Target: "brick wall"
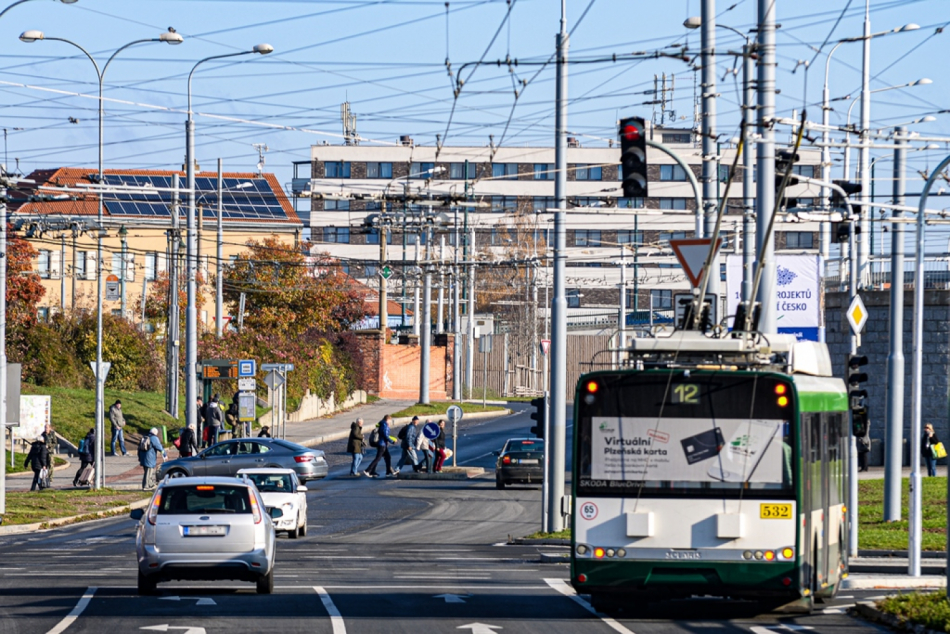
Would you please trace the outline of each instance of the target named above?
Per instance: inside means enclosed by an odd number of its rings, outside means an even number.
[[[362,385],[366,391],[384,398],[405,399],[417,399],[419,395],[420,379],[421,347],[417,345],[395,345],[381,342],[378,331],[362,331],[358,333],[360,349],[363,355],[364,375]],[[447,346],[430,346],[430,383],[429,390],[431,401],[447,400],[451,394],[453,382],[453,356],[454,338],[449,334]]]

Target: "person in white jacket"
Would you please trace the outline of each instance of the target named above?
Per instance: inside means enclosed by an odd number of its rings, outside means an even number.
[[[419,472],[431,472],[434,456],[431,441],[427,438],[422,431],[426,423],[419,426],[415,447],[419,458]]]

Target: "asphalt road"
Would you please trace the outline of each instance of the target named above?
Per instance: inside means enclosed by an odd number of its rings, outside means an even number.
[[[492,453],[509,437],[525,435],[531,421],[520,411],[508,417],[460,425],[459,463],[490,468],[484,478],[461,482],[350,478],[342,442],[324,446],[332,465],[329,479],[309,485],[309,536],[296,540],[279,537],[275,595],[255,595],[253,584],[176,582],[159,585],[159,596],[138,597],[135,586],[134,521],[117,519],[0,539],[0,633],[33,634],[69,632],[112,633],[163,631],[184,634],[223,632],[302,632],[322,634],[405,632],[521,633],[647,633],[744,632],[759,634],[799,629],[842,634],[879,630],[844,614],[844,607],[873,593],[846,593],[817,614],[795,618],[756,614],[738,603],[710,600],[670,603],[639,619],[598,614],[567,585],[568,567],[562,564],[540,564],[540,553],[557,547],[507,545],[508,536],[521,536],[540,528],[540,488],[514,486],[499,492],[494,486]]]

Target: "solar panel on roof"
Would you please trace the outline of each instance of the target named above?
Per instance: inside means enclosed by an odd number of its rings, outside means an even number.
[[[139,192],[108,193],[104,195],[104,204],[110,215],[148,217],[170,217],[169,207],[172,199],[171,191],[148,191],[149,186],[159,189],[171,189],[172,177],[166,176],[105,174],[102,182],[107,185],[144,188]],[[224,178],[222,201],[224,220],[286,220],[287,216],[277,196],[265,178]],[[216,220],[218,203],[217,178],[197,177],[195,181],[196,203],[201,206],[203,219]],[[178,198],[183,208],[188,202],[183,192]],[[180,186],[185,187],[181,179]]]

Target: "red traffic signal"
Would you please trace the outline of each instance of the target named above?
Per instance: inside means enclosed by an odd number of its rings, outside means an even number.
[[[628,198],[638,198],[647,196],[647,172],[645,122],[643,118],[632,117],[620,120],[619,131],[621,150],[621,174],[623,197]]]
[[[630,120],[626,120],[622,132],[623,140],[634,142],[640,140],[643,130]]]

